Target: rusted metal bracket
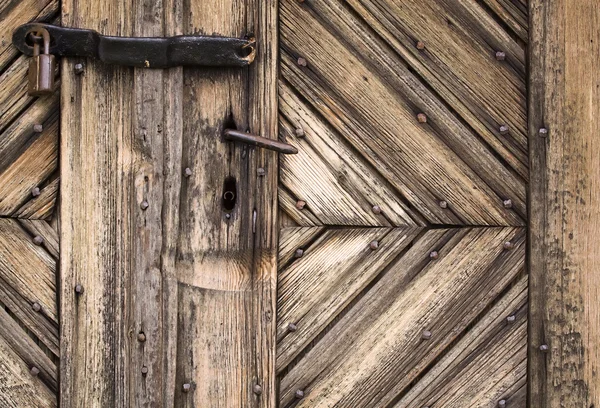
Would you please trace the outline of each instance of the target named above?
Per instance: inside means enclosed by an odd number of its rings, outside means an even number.
[[[47,29],[51,39],[49,53],[57,56],[97,58],[108,64],[152,68],[166,68],[178,66],[215,66],[243,67],[252,63],[255,57],[255,39],[249,39],[226,37],[191,35],[168,37],[127,37],[105,36],[93,30],[61,27],[43,23],[30,23],[19,26],[13,33],[13,43],[20,51],[29,56],[33,56],[34,44],[30,35]]]
[[[298,152],[297,148],[289,144],[272,139],[270,139],[231,129],[224,129],[224,139],[226,140],[239,142],[275,151],[284,154],[297,154]]]

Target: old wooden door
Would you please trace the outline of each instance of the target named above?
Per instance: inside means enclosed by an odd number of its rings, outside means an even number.
[[[599,407],[600,398],[597,252],[593,250],[594,220],[599,219],[597,142],[600,73],[597,68],[600,9],[593,1],[491,0],[132,0],[8,0],[0,8],[0,406],[13,407],[290,407],[386,408],[523,407]],[[30,21],[41,21],[121,36],[220,35],[255,39],[256,59],[248,68],[173,68],[163,70],[110,66],[90,58],[62,58],[59,93],[37,99],[26,95],[27,59],[10,44],[13,29]],[[285,155],[222,140],[227,127],[291,143],[299,154]],[[233,193],[235,201],[223,202],[225,192]]]

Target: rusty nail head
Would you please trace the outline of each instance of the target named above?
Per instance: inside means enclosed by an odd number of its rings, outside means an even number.
[[[34,187],[31,191],[32,198],[33,197],[38,197],[41,193],[40,188],[38,187]]]
[[[423,113],[418,113],[417,115],[417,119],[419,123],[426,123],[427,121],[427,116]]]
[[[373,213],[377,214],[381,214],[382,211],[380,206],[378,205],[374,205],[372,208]]]
[[[548,345],[544,344],[543,344],[538,348],[543,352],[547,352],[549,349]]]
[[[187,166],[184,170],[184,175],[187,179],[188,178],[192,175],[192,170],[188,167]]]
[[[498,401],[498,407],[502,408],[506,407],[506,400],[503,399]]]
[[[144,342],[146,341],[146,337],[144,332],[139,332],[137,336],[138,341],[140,342]]]
[[[511,315],[507,317],[506,320],[508,323],[512,323],[515,322],[516,318],[516,316],[515,315]]]
[[[549,132],[547,128],[542,128],[544,127],[540,128],[538,132],[540,137],[547,137]]]
[[[299,210],[301,210],[305,208],[306,204],[306,202],[302,200],[298,200],[296,203],[296,208]]]
[[[432,335],[431,331],[425,330],[422,333],[422,339],[427,340],[431,339]]]
[[[302,390],[296,390],[295,394],[295,398],[297,399],[301,399],[304,398],[304,391]]]
[[[255,384],[253,388],[253,392],[257,395],[261,395],[262,393],[262,387],[260,385],[256,384]]]
[[[495,55],[496,59],[496,60],[500,61],[504,61],[506,58],[506,53],[502,51],[497,51]]]
[[[149,204],[147,200],[143,200],[140,206],[140,207],[142,210],[146,210],[149,206]]]
[[[80,284],[76,284],[74,288],[76,294],[82,294],[84,291],[84,289],[82,285]]]
[[[509,133],[509,129],[508,125],[501,125],[499,129],[501,135],[505,135]]]
[[[39,312],[41,310],[41,306],[38,302],[34,302],[32,305],[32,309],[37,312]]]
[[[503,201],[503,206],[508,209],[512,208],[513,205],[512,200],[508,199],[507,199]]]
[[[258,176],[264,176],[265,174],[265,169],[261,167],[262,168],[258,168],[257,171]]]
[[[43,125],[41,124],[35,124],[33,127],[33,131],[36,133],[41,133],[43,130]]]
[[[448,203],[446,201],[442,200],[440,202],[439,200],[439,205],[442,209],[446,209],[448,207]]]
[[[300,138],[305,136],[305,133],[302,127],[297,127],[295,130],[295,135]]]
[[[425,48],[425,44],[421,41],[417,41],[416,44],[416,48],[419,50],[423,50]]]
[[[294,255],[296,259],[297,258],[301,258],[302,257],[304,253],[303,249],[300,249],[300,248],[296,250]]]
[[[292,323],[289,323],[288,325],[288,329],[290,332],[294,332],[298,329],[297,328],[296,324]]]
[[[148,373],[148,367],[144,366],[141,368],[141,372],[144,376],[145,375]]]
[[[378,249],[379,245],[378,241],[375,240],[373,241],[369,244],[369,248],[372,250],[374,250]]]
[[[439,258],[439,253],[436,251],[432,251],[431,253],[430,251],[429,257],[434,260]]]
[[[39,246],[43,244],[44,243],[44,239],[40,236],[38,235],[33,238],[33,242],[34,244]]]
[[[30,370],[31,375],[36,376],[38,376],[40,372],[40,371],[37,367],[33,366],[32,366]]]
[[[300,66],[305,67],[307,66],[307,62],[305,58],[301,57],[300,56],[297,60],[297,64]]]
[[[508,241],[503,244],[503,248],[506,250],[510,250],[514,248],[514,244],[512,242]]]
[[[74,66],[74,73],[77,75],[79,75],[83,74],[85,67],[83,63],[76,63]]]
[[[182,389],[184,393],[185,393],[189,392],[191,388],[191,384],[189,383],[184,383]]]

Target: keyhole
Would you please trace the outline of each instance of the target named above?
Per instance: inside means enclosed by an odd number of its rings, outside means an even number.
[[[230,176],[225,179],[224,183],[222,199],[222,203],[224,210],[228,211],[232,211],[235,207],[237,195],[236,192],[236,182],[235,178]]]

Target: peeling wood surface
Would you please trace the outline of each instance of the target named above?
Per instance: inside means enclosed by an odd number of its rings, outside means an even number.
[[[597,67],[600,56],[600,9],[596,1],[588,0],[575,2],[562,0],[550,2],[531,0],[530,5],[532,28],[531,32],[530,123],[532,181],[531,186],[531,295],[530,314],[531,324],[529,386],[529,406],[545,408],[570,406],[577,407],[600,407],[600,275],[597,270],[600,259],[597,247],[600,194],[599,134],[600,128],[600,72]],[[540,137],[539,128],[549,129],[546,137]],[[548,345],[548,353],[540,352],[541,345]]]

